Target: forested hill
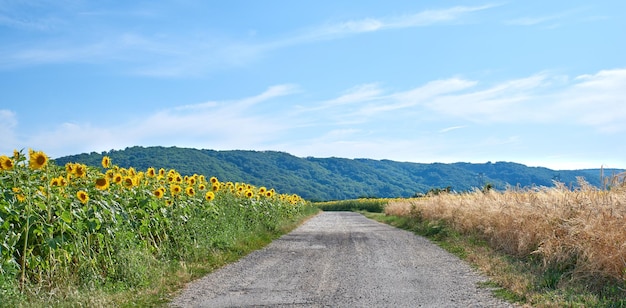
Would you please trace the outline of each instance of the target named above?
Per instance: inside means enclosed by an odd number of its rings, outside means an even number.
[[[149,167],[175,169],[185,175],[202,174],[208,177],[215,176],[221,181],[243,182],[275,188],[282,193],[295,193],[309,200],[336,200],[363,197],[408,197],[434,189],[444,189],[448,187],[455,191],[467,191],[490,183],[495,189],[503,189],[509,186],[552,186],[554,179],[569,185],[576,185],[578,176],[582,176],[592,185],[601,186],[600,169],[574,170],[554,170],[508,162],[502,162],[477,164],[471,163],[431,164],[400,162],[384,160],[332,158],[300,158],[287,153],[272,151],[221,151],[171,147],[131,147],[124,150],[66,156],[54,159],[58,165],[64,165],[68,162],[76,162],[99,167],[103,156],[108,155],[114,164],[124,168],[133,167],[142,171]],[[609,175],[618,170],[604,170],[605,174]]]

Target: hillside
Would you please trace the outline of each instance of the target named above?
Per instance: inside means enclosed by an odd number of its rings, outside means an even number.
[[[66,156],[54,159],[60,166],[68,162],[78,162],[99,167],[103,155],[111,157],[113,163],[121,167],[134,167],[138,169],[146,169],[150,167],[174,169],[183,174],[202,174],[206,176],[215,176],[222,181],[242,182],[270,186],[282,193],[295,193],[309,200],[336,200],[363,197],[408,197],[420,193],[425,193],[432,189],[449,187],[456,191],[467,191],[490,183],[497,189],[503,189],[509,186],[552,186],[554,179],[570,185],[576,185],[578,176],[582,176],[592,185],[601,186],[600,169],[572,170],[554,170],[538,167],[529,167],[518,163],[502,162],[477,164],[473,163],[431,164],[400,162],[385,160],[335,158],[300,158],[287,153],[272,151],[245,151],[241,150],[223,151],[170,147],[131,147],[123,150]],[[605,174],[609,175],[620,170],[604,170]]]

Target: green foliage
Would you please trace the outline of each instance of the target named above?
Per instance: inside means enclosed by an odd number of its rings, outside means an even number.
[[[358,199],[320,202],[313,203],[313,205],[324,211],[364,211],[376,213],[382,213],[385,205],[389,202],[389,199],[363,198]]]
[[[429,190],[448,187],[457,192],[484,189],[488,184],[490,188],[501,190],[509,186],[552,186],[555,180],[570,185],[577,185],[576,176],[583,176],[590,184],[601,187],[600,169],[587,170],[559,171],[507,162],[486,163],[482,164],[462,163],[445,164],[441,163],[426,164],[402,162],[387,160],[330,158],[299,158],[286,153],[271,151],[222,151],[191,149],[172,147],[131,147],[124,150],[68,156],[56,159],[57,163],[78,162],[99,167],[102,156],[109,155],[119,166],[128,168],[132,166],[142,170],[151,166],[161,166],[175,169],[184,174],[202,174],[208,176],[216,176],[222,180],[236,182],[243,181],[256,185],[265,185],[273,187],[280,191],[295,193],[310,201],[341,200],[358,198],[362,196],[372,196],[383,198],[407,197],[426,194]],[[603,170],[607,174],[620,170]]]
[[[183,176],[173,169],[158,175],[153,169],[139,172],[134,167],[128,169],[112,166],[105,171],[77,164],[67,164],[64,168],[52,163],[36,166],[28,162],[24,154],[16,152],[13,157],[1,156],[4,163],[0,169],[0,280],[2,304],[20,302],[28,294],[40,295],[46,292],[58,292],[54,286],[63,286],[65,292],[72,288],[91,290],[113,285],[122,289],[146,287],[155,281],[159,274],[152,269],[171,262],[204,260],[216,250],[228,250],[238,245],[238,241],[248,234],[266,231],[277,232],[282,222],[300,214],[307,203],[297,195],[277,194],[274,190],[243,183],[220,183],[215,177],[208,181],[202,175]],[[113,180],[119,176],[123,181]]]

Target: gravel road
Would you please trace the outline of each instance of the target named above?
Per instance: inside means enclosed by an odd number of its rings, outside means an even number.
[[[423,238],[406,231],[373,221],[358,213],[346,212],[324,212],[309,220],[294,231],[276,240],[266,247],[189,284],[171,304],[174,307],[416,307],[514,307],[493,297],[488,290],[477,286],[477,282],[485,280],[462,261]]]

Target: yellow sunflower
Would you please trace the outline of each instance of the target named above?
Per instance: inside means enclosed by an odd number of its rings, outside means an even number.
[[[214,184],[218,182],[218,179],[215,177],[211,177],[210,180],[211,183]]]
[[[193,187],[189,186],[185,188],[185,190],[188,196],[193,196],[195,195],[195,191]]]
[[[72,163],[66,163],[65,168],[67,173],[71,173],[70,174],[74,172],[74,164]]]
[[[87,192],[81,190],[77,192],[77,198],[78,198],[80,202],[84,204],[88,202],[89,198]]]
[[[87,172],[87,168],[86,165],[80,164],[75,164],[73,168],[73,174],[77,176],[79,178],[81,178],[85,176]]]
[[[123,178],[123,176],[119,173],[115,174],[114,174],[113,178],[113,182],[117,184],[120,184],[122,182]]]
[[[205,195],[205,199],[208,201],[212,201],[215,197],[215,194],[211,191],[207,191]]]
[[[0,170],[12,170],[14,166],[14,163],[12,159],[7,156],[3,155],[4,156],[0,156]]]
[[[152,178],[156,176],[156,172],[155,168],[151,167],[149,168],[148,168],[145,174],[147,177]]]
[[[129,188],[130,188],[134,187],[136,182],[134,177],[130,176],[125,176],[122,183],[124,187]]]
[[[170,186],[170,190],[171,194],[175,196],[179,194],[182,190],[181,186],[176,184],[174,184]]]
[[[100,190],[107,190],[109,187],[109,181],[107,177],[101,177],[96,179],[95,184],[96,188]]]
[[[48,162],[48,157],[41,151],[30,151],[29,164],[30,168],[33,170],[41,169],[41,168],[45,167]]]
[[[101,163],[103,168],[107,169],[110,168],[111,164],[111,161],[109,157],[107,156],[103,156]]]
[[[159,188],[153,191],[154,196],[159,199],[163,198],[165,193],[165,189],[163,187],[159,187]]]
[[[245,196],[248,198],[252,198],[254,196],[254,192],[251,190],[249,189],[245,191]]]

